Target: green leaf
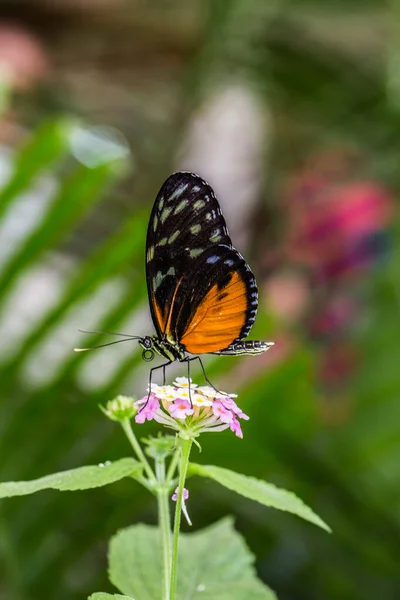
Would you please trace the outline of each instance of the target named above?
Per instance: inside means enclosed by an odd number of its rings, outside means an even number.
[[[26,239],[23,246],[14,254],[10,258],[2,270],[0,281],[0,287],[3,295],[24,269],[29,268],[34,260],[39,258],[48,248],[60,243],[64,236],[69,234],[75,223],[79,222],[94,204],[100,201],[105,187],[113,181],[118,173],[113,162],[108,164],[104,164],[92,169],[80,165],[62,182],[55,197],[42,216],[41,221]]]
[[[254,600],[276,600],[274,593],[257,580],[253,564],[254,560],[243,539],[233,528],[232,520],[228,518],[198,532],[191,534],[180,534],[177,600],[194,600],[198,598],[204,600],[246,600],[250,597]],[[140,524],[120,531],[111,539],[109,557],[109,572],[111,582],[122,592],[140,600],[158,600],[162,597],[160,536],[157,528]]]
[[[112,599],[119,600],[135,600],[125,595],[120,595],[118,594],[116,595],[100,592],[91,595],[88,599],[89,600],[108,600]]]
[[[27,495],[46,489],[53,489],[63,491],[70,491],[90,489],[104,486],[126,477],[138,474],[142,467],[140,463],[132,458],[128,457],[103,466],[86,466],[45,476],[38,479],[29,481],[9,482],[0,483],[0,498]]]
[[[232,583],[217,583],[210,588],[206,585],[200,585],[191,595],[187,596],[189,598],[203,598],[207,600],[278,600],[273,591],[271,590],[260,581],[254,580],[243,581]],[[187,597],[185,596],[178,596],[178,600]]]
[[[8,181],[0,192],[0,218],[8,207],[17,195],[25,191],[42,172],[67,154],[68,146],[68,137],[72,126],[72,122],[66,119],[62,119],[55,121],[47,121],[41,124],[33,134],[24,147],[18,151],[13,162],[13,170]]]
[[[145,217],[141,214],[139,218],[137,215],[125,224],[124,228],[111,238],[91,255],[87,260],[81,263],[81,267],[76,276],[66,283],[65,293],[57,304],[46,312],[43,319],[39,319],[24,342],[17,355],[11,357],[11,362],[6,365],[5,372],[9,373],[16,363],[21,366],[32,348],[42,341],[52,327],[59,322],[70,307],[77,301],[93,293],[109,277],[114,274],[120,273],[122,268],[128,261],[137,262],[145,242],[145,234],[148,214]],[[129,306],[129,312],[144,298],[147,291],[144,283],[141,288],[137,281],[133,278],[135,293],[130,296],[131,300]],[[70,360],[64,362],[66,372],[81,360],[83,356],[72,353]],[[97,335],[85,339],[87,345],[99,344]],[[120,315],[121,309],[117,307],[116,310]],[[103,328],[107,331],[107,325]]]
[[[157,600],[162,597],[162,584],[161,579],[162,575],[160,539],[158,528],[140,524],[119,531],[111,540],[109,551],[109,573],[110,581],[123,593],[131,595],[141,600]]]
[[[252,477],[246,476],[224,468],[208,465],[202,465],[194,463],[190,463],[189,470],[189,475],[197,475],[210,478],[216,481],[225,487],[240,494],[245,497],[258,502],[266,506],[289,512],[295,514],[300,517],[317,525],[329,532],[331,531],[328,525],[317,515],[300,499],[293,493],[277,487],[270,483]]]

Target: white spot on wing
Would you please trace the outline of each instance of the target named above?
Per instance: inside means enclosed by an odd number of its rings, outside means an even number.
[[[190,258],[195,258],[199,256],[199,255],[203,253],[203,248],[195,248],[193,249],[189,249],[189,254]]]
[[[213,242],[218,242],[221,238],[220,231],[219,229],[215,229],[210,237],[210,241]]]
[[[205,204],[204,200],[200,199],[194,202],[193,207],[194,209],[199,210],[205,206]]]
[[[174,211],[174,215],[179,214],[185,208],[187,204],[187,200],[185,199],[186,200],[182,200],[176,207]]]
[[[169,244],[171,244],[176,240],[180,233],[180,230],[176,230],[169,238],[168,241]]]
[[[164,278],[162,273],[159,270],[153,278],[153,287],[156,291],[161,284]]]
[[[157,290],[167,275],[168,276],[175,276],[176,272],[174,267],[172,265],[164,275],[161,271],[158,271],[154,277],[153,278],[153,286],[154,290]]]
[[[214,255],[207,258],[206,263],[211,264],[215,264],[221,258],[218,256]]]
[[[154,257],[154,246],[150,246],[147,251],[147,261],[150,262]]]
[[[161,223],[164,223],[171,213],[172,212],[172,208],[165,208],[162,212],[160,216]]]
[[[183,184],[177,187],[171,195],[168,200],[171,201],[177,198],[179,198],[186,189],[188,187],[188,183],[184,184]]]
[[[193,234],[198,234],[201,230],[201,226],[200,224],[196,224],[190,227],[190,232]]]

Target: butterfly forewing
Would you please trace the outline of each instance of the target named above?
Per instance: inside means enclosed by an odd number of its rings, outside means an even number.
[[[170,310],[173,304],[175,316],[185,297],[183,279],[194,269],[194,265],[205,251],[222,244],[229,248],[233,247],[218,202],[212,189],[203,179],[193,173],[179,172],[170,176],[163,185],[156,199],[150,218],[147,235],[146,250],[146,271],[148,291],[152,317],[158,335],[167,334],[171,335],[174,328],[173,312]]]

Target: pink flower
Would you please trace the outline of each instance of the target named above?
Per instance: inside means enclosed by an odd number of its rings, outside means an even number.
[[[233,413],[227,408],[226,408],[220,400],[217,400],[213,402],[213,414],[223,423],[231,424],[232,421],[234,417]]]
[[[236,436],[242,439],[243,438],[243,434],[241,428],[239,420],[235,417],[233,417],[233,419],[231,423],[230,424],[230,430],[234,432]]]
[[[219,402],[222,403],[225,408],[230,410],[237,415],[237,416],[246,420],[250,419],[249,418],[245,413],[243,413],[236,403],[231,397],[227,396],[221,396],[217,398]]]
[[[160,403],[154,394],[150,394],[149,398],[146,396],[140,400],[134,403],[136,407],[143,405],[140,409],[138,413],[135,417],[135,422],[141,424],[147,420],[151,421],[154,417],[156,412],[160,407]]]
[[[189,491],[185,488],[184,487],[183,494],[183,500],[185,501],[188,499],[189,495]],[[178,486],[175,490],[174,494],[172,495],[172,499],[173,501],[177,501],[178,494],[179,490]]]
[[[168,405],[168,410],[172,417],[182,420],[186,419],[186,415],[187,416],[193,415],[194,411],[190,404],[187,400],[183,399],[177,399]]]
[[[227,396],[221,396],[223,395],[216,397],[216,400],[222,403],[224,407],[235,412],[235,413],[239,411],[239,408],[236,403],[231,397]]]
[[[221,432],[230,428],[239,438],[243,437],[239,419],[249,420],[249,418],[239,407],[234,400],[237,396],[233,394],[226,394],[208,386],[200,387],[185,378],[177,378],[173,385],[160,386],[152,384],[150,397],[146,396],[135,403],[135,408],[140,409],[135,418],[137,423],[143,423],[147,420],[154,420],[163,425],[178,432],[182,436],[195,438],[204,432]]]
[[[189,496],[189,491],[185,488],[183,489],[182,502],[182,507],[181,509],[187,521],[190,526],[192,525],[185,503]],[[179,488],[177,487],[172,497],[172,500],[176,502],[178,498],[178,496]]]

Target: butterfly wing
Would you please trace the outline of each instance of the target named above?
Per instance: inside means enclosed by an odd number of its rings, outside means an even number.
[[[189,352],[193,354],[210,353],[222,350],[247,336],[255,319],[258,301],[258,293],[254,276],[246,262],[235,248],[223,245],[218,245],[206,249],[202,255],[196,260],[191,271],[187,273],[180,283],[178,293],[182,300],[180,304],[173,303],[171,322],[174,327],[173,335],[184,347]]]
[[[212,189],[207,182],[195,174],[187,172],[179,172],[171,175],[162,186],[155,201],[148,226],[146,246],[146,274],[150,308],[153,321],[158,336],[167,335],[178,341],[176,319],[183,304],[187,306],[181,315],[181,324],[185,315],[190,313],[196,303],[195,299],[190,303],[190,311],[187,302],[187,287],[190,273],[194,273],[201,265],[203,278],[209,278],[204,260],[199,260],[203,254],[220,245],[233,248],[218,202]]]

